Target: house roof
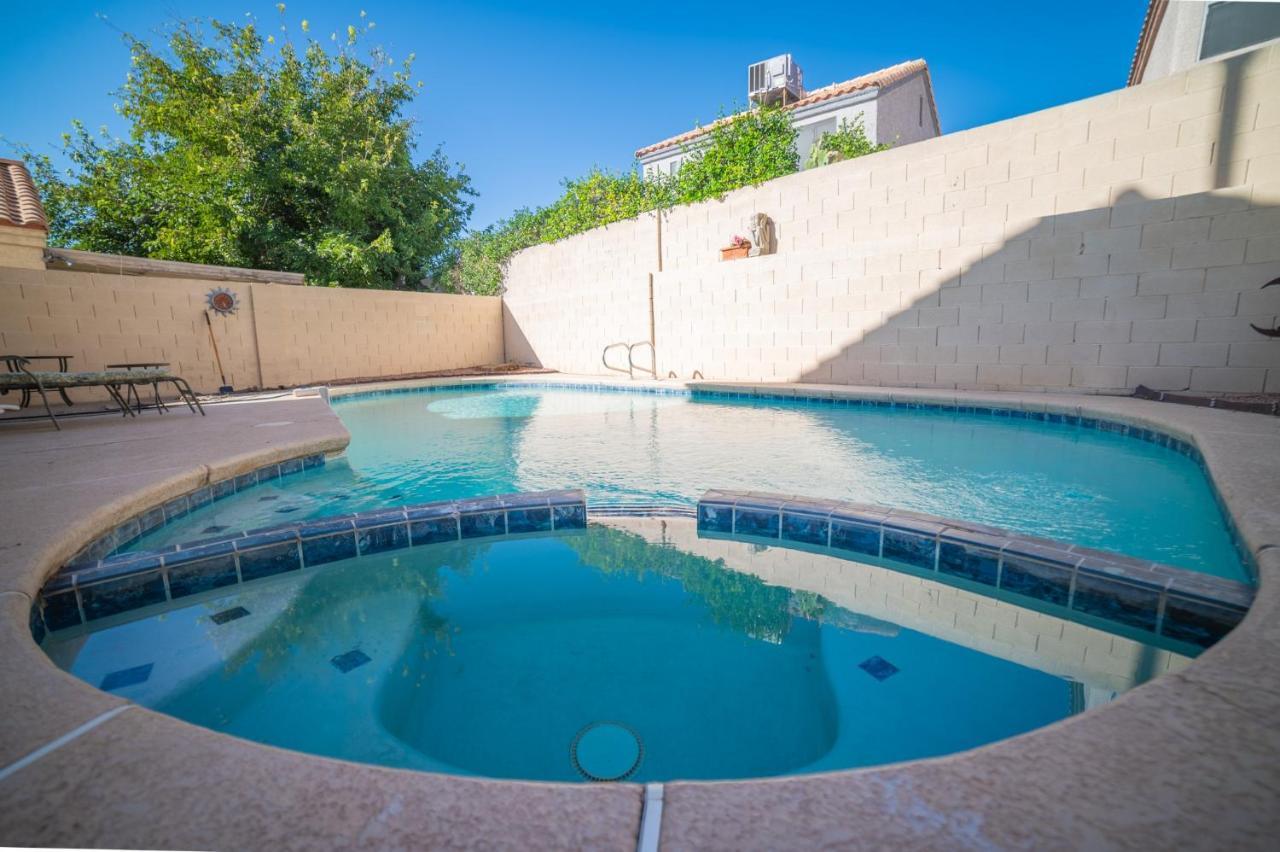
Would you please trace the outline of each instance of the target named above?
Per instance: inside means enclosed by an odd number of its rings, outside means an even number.
[[[929,94],[930,108],[937,127],[936,106],[933,101],[931,83],[928,79],[928,64],[922,59],[915,59],[809,92],[802,98],[785,105],[782,109],[789,111],[803,108],[865,89],[886,87],[921,72],[925,74]],[[734,116],[727,116],[713,122],[640,149],[634,153],[637,158],[665,149],[692,141],[705,134],[712,128],[732,120]]]
[[[29,172],[21,161],[0,158],[0,225],[48,231],[47,218],[37,190]]]
[[[1168,0],[1149,0],[1134,55],[1131,64],[1127,85],[1131,86],[1136,85],[1140,82],[1146,67],[1158,31],[1168,4]]]

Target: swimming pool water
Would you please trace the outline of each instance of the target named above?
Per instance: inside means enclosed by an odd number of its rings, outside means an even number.
[[[865,407],[847,408],[802,402],[745,400],[510,386],[484,390],[452,390],[337,399],[334,406],[353,436],[346,455],[321,468],[258,487],[208,506],[143,538],[135,549],[190,540],[221,532],[401,504],[542,489],[583,488],[591,502],[660,501],[692,504],[706,488],[748,489],[875,503],[1000,526],[1011,530],[1124,553],[1239,580],[1249,580],[1204,473],[1193,460],[1156,444],[1091,428],[965,413]]]
[[[44,647],[59,665],[130,700],[216,730],[283,747],[370,763],[495,777],[564,781],[585,780],[574,764],[574,738],[602,722],[614,736],[582,740],[581,762],[620,772],[640,757],[631,780],[746,778],[839,769],[951,753],[1018,734],[1060,719],[1115,694],[1105,650],[1093,684],[1086,669],[1069,680],[1025,648],[1007,659],[985,652],[1014,646],[991,642],[990,628],[974,628],[972,646],[938,637],[964,635],[953,615],[909,628],[887,618],[881,582],[906,594],[904,581],[931,595],[934,584],[851,563],[750,544],[699,541],[690,520],[670,520],[660,529],[682,534],[663,544],[626,529],[594,523],[584,532],[421,547],[258,582],[128,623],[52,635]],[[875,616],[809,591],[764,582],[798,558],[807,559],[841,600],[866,599]],[[1023,620],[1021,629],[1064,637],[1061,622],[1002,603],[1004,619]],[[1155,651],[1133,658],[1135,683],[1169,665],[1170,654]],[[1112,639],[1088,640],[1065,636],[1067,648],[1110,648]]]

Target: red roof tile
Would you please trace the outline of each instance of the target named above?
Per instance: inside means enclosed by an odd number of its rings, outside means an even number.
[[[0,225],[12,226],[47,231],[47,218],[37,190],[29,172],[21,161],[0,158]]]
[[[907,78],[921,71],[928,75],[927,63],[922,59],[916,59],[809,92],[803,98],[785,105],[783,110],[795,110],[868,88],[882,88]],[[660,150],[691,141],[706,133],[711,128],[732,120],[734,116],[728,116],[706,125],[640,149],[634,153],[637,158]],[[933,115],[936,121],[936,108]],[[930,99],[932,109],[932,93]]]

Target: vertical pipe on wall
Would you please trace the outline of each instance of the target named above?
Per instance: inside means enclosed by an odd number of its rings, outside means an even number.
[[[657,368],[655,328],[654,285],[654,273],[648,274],[648,299],[649,321],[649,337],[651,357],[651,367],[654,378],[658,379]]]
[[[656,267],[658,272],[663,271],[662,216],[662,210],[660,207],[656,212],[656,246],[657,250]]]
[[[654,274],[650,273],[648,277],[649,338],[651,354],[651,365],[653,377],[658,379],[656,348],[654,289]],[[656,247],[657,251],[656,262],[657,273],[663,271],[662,220],[663,211],[660,206],[656,212]]]
[[[251,335],[253,343],[253,355],[257,376],[257,387],[259,391],[265,388],[264,384],[262,364],[254,298],[254,292],[258,284],[248,284],[249,297],[248,304],[251,329]]]

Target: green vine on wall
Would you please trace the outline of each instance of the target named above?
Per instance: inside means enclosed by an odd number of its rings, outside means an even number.
[[[811,169],[885,150],[892,146],[888,144],[878,144],[871,141],[866,134],[862,115],[860,113],[853,121],[843,120],[838,130],[829,132],[824,132],[811,149],[806,160],[805,169]]]
[[[512,255],[525,248],[554,241],[648,212],[725,196],[727,192],[797,172],[800,166],[796,144],[797,134],[788,113],[775,106],[724,116],[707,126],[707,132],[684,150],[686,157],[676,174],[641,177],[637,170],[617,174],[595,168],[582,178],[565,180],[563,196],[544,208],[521,209],[508,218],[457,240],[433,273],[441,289],[478,294],[502,293],[504,275]],[[840,130],[824,134],[814,148],[821,146],[825,163],[887,149],[868,140],[860,118],[843,124]]]

